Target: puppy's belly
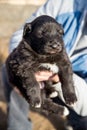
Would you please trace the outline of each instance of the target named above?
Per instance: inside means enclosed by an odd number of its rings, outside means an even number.
[[[52,64],[48,63],[42,63],[41,62],[40,67],[46,68],[48,70],[52,71],[54,74],[59,72],[59,67],[55,64],[57,63]]]

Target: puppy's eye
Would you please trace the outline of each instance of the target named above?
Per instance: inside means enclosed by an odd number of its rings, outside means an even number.
[[[59,36],[63,36],[64,35],[64,31],[62,27],[60,29],[58,28],[57,32]]]
[[[39,33],[38,38],[42,38],[42,35],[40,34]]]
[[[63,29],[60,29],[59,31],[60,35],[63,35],[64,33]]]
[[[42,36],[42,31],[40,29],[37,33],[36,31],[36,34],[38,38],[42,38],[43,34]]]
[[[40,29],[37,34],[38,37],[41,38],[45,36],[45,37],[50,35],[48,34],[50,33],[45,32],[47,31],[45,30]]]

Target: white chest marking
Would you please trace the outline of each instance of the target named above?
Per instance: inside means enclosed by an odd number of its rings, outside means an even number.
[[[52,64],[48,63],[41,63],[41,65],[39,65],[53,72],[54,74],[59,72],[59,69],[57,65],[55,64],[57,63]]]

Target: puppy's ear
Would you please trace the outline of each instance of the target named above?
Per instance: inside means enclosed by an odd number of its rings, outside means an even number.
[[[32,29],[31,24],[32,23],[26,23],[24,27],[23,33],[23,37],[31,32]]]

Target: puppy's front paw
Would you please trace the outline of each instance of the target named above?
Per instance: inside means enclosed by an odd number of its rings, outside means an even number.
[[[77,100],[77,98],[75,94],[76,93],[73,93],[69,92],[71,93],[68,92],[66,93],[64,93],[64,97],[66,104],[70,105],[74,104]]]
[[[69,115],[69,111],[65,106],[64,109],[63,115],[65,116]]]
[[[55,91],[53,92],[48,96],[51,98],[57,97],[58,96],[58,92]]]

